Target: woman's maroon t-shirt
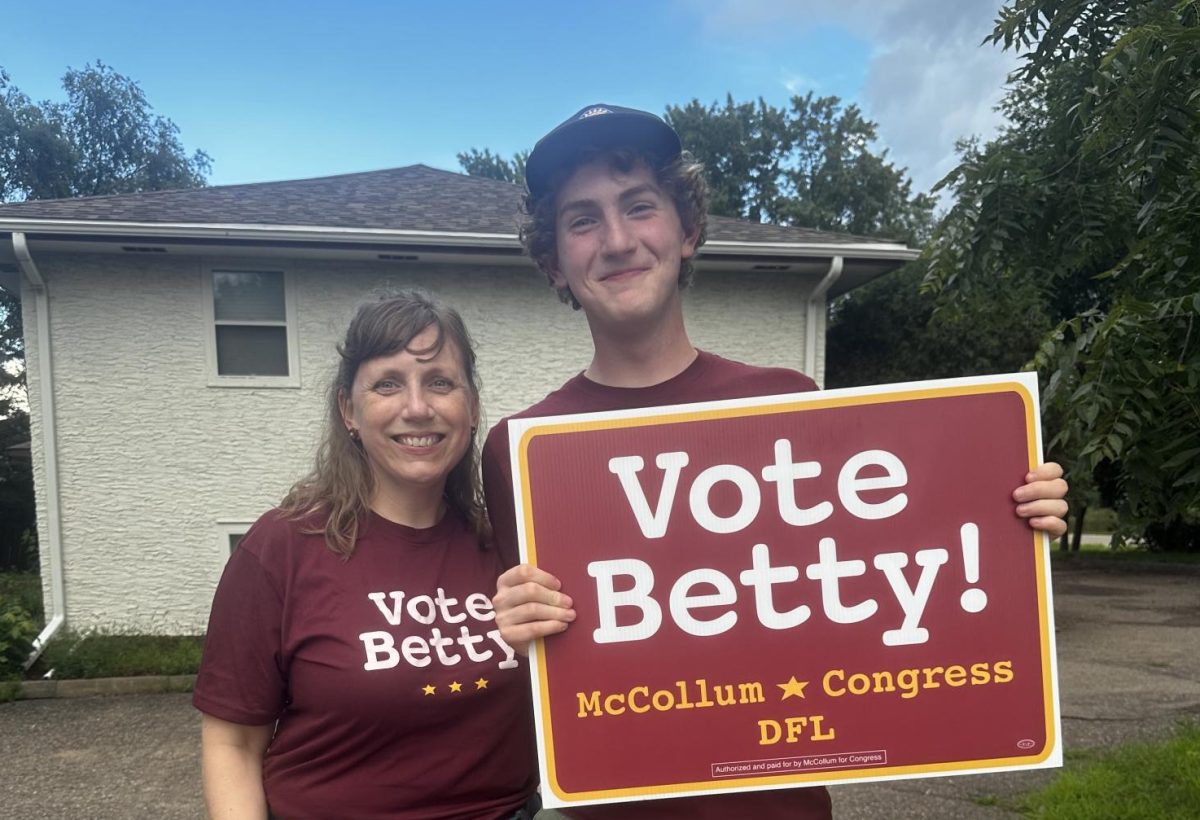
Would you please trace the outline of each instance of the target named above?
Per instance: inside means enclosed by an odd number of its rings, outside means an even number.
[[[279,723],[263,764],[264,787],[273,814],[285,819],[342,817],[429,820],[437,818],[497,818],[521,806],[536,787],[526,664],[498,637],[490,602],[501,567],[496,550],[482,548],[464,520],[451,513],[430,529],[412,529],[371,514],[361,529],[353,555],[347,560],[327,549],[322,535],[304,534],[302,525],[273,511],[263,516],[244,537],[230,559],[216,593],[193,702],[199,710],[226,721],[249,725]]]

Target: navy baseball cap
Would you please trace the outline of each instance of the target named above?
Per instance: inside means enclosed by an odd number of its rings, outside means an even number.
[[[595,104],[583,108],[540,139],[526,161],[525,178],[528,189],[533,196],[539,197],[548,192],[551,179],[556,171],[573,163],[584,148],[630,147],[640,149],[664,162],[672,160],[682,152],[679,135],[659,117],[648,112],[607,104]]]

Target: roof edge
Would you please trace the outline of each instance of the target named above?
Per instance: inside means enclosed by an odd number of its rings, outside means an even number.
[[[155,223],[123,221],[67,220],[16,218],[0,218],[0,232],[17,231],[33,234],[49,232],[87,237],[138,235],[150,238],[195,238],[242,240],[246,239],[327,242],[342,241],[441,245],[446,246],[511,248],[520,247],[518,234],[394,229],[228,223]],[[908,261],[919,257],[921,252],[902,244],[886,242],[846,243],[811,242],[753,242],[733,240],[709,240],[702,249],[703,255],[773,255],[872,258]]]
[[[708,240],[701,249],[702,255],[725,254],[763,255],[778,254],[827,257],[849,257],[859,259],[870,258],[911,261],[920,257],[921,251],[903,244],[887,242],[853,243],[807,242],[751,242],[735,240]]]
[[[511,234],[310,226],[226,223],[156,223],[116,221],[29,219],[0,218],[0,231],[20,231],[32,234],[43,233],[68,234],[82,237],[95,236],[136,236],[169,238],[242,239],[330,242],[340,240],[353,241],[402,242],[408,244],[430,244],[481,247],[520,247],[516,233]]]

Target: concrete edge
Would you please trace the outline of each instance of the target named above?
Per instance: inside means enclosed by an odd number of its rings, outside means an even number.
[[[193,675],[165,675],[109,678],[24,681],[17,682],[16,699],[36,699],[80,697],[129,694],[180,693],[192,691],[197,677]]]

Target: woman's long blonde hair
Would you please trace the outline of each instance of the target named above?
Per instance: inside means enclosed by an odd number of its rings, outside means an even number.
[[[339,396],[349,395],[359,367],[368,360],[407,350],[419,356],[436,356],[448,339],[460,353],[471,402],[478,407],[479,383],[472,341],[459,314],[424,292],[409,289],[361,305],[347,330],[344,342],[336,347],[341,359],[328,391],[326,419],[312,471],[292,487],[279,506],[282,513],[292,519],[317,518],[321,523],[311,532],[324,534],[327,545],[333,551],[348,558],[353,553],[360,523],[368,511],[375,484],[361,443],[350,436],[342,419]],[[448,505],[459,512],[483,538],[488,530],[480,480],[478,438],[473,432],[466,454],[448,475],[444,496]],[[433,345],[421,350],[409,348],[413,339],[431,326],[438,330]]]

